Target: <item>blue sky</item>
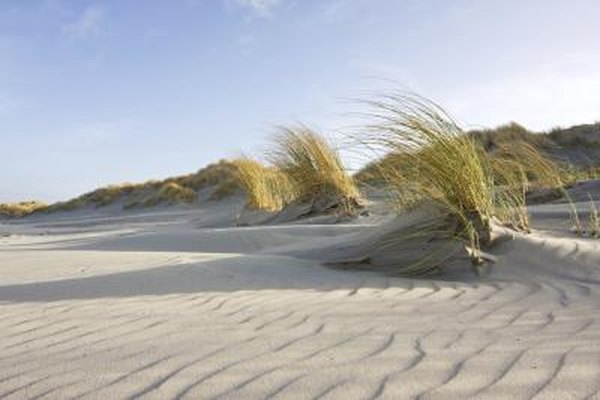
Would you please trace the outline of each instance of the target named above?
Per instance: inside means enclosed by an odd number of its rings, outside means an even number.
[[[535,130],[600,120],[600,30],[598,1],[508,0],[465,1],[443,0],[91,0],[0,0],[0,201],[35,199],[50,201],[65,199],[108,183],[139,181],[191,172],[212,161],[245,153],[260,154],[273,124],[302,121],[328,132],[337,132],[349,123],[345,112],[354,110],[345,100],[366,91],[406,86],[439,102],[467,126],[493,126],[513,119]]]

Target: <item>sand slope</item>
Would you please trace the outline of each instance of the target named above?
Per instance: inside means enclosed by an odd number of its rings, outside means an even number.
[[[137,217],[93,218],[83,216],[66,220],[31,220],[22,224],[0,226],[0,232],[15,233],[0,239],[0,398],[135,398],[246,399],[261,398],[309,399],[488,398],[591,399],[600,397],[600,241],[572,238],[558,228],[518,237],[496,249],[501,261],[485,279],[442,280],[393,278],[366,272],[336,271],[319,266],[319,250],[373,228],[374,220],[365,219],[357,224],[264,226],[245,228],[209,228],[215,221],[203,224],[203,215],[216,215],[209,210],[200,216],[196,211],[142,215]],[[566,215],[566,206],[545,219],[544,207],[539,209],[540,226],[549,229]]]

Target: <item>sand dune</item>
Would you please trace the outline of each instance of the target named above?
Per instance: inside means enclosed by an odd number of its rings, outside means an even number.
[[[319,264],[324,250],[338,247],[381,222],[381,215],[341,225],[295,224],[228,228],[233,218],[224,208],[114,216],[108,219],[83,214],[70,218],[30,219],[18,224],[0,225],[0,231],[13,234],[0,239],[0,398],[201,398],[205,399],[291,398],[305,399],[494,398],[600,399],[600,241],[575,238],[564,229],[562,216],[569,216],[565,205],[535,207],[532,212],[540,230],[529,236],[518,235],[495,250],[500,259],[486,278],[403,279],[374,273],[331,270]]]

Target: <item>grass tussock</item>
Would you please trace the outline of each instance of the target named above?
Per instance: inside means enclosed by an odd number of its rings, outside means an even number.
[[[337,151],[325,138],[304,125],[290,127],[280,127],[274,138],[274,149],[269,153],[269,158],[273,165],[290,180],[295,188],[296,196],[300,202],[313,203],[317,208],[326,207],[332,204],[340,208],[346,213],[350,214],[360,207],[362,202],[361,195],[354,180],[347,172]]]
[[[288,176],[276,168],[264,165],[256,160],[244,157],[233,161],[236,170],[236,179],[239,184],[247,195],[248,208],[270,211],[279,211],[287,205],[297,197],[296,188]]]
[[[480,242],[489,242],[489,224],[494,212],[493,180],[487,168],[485,152],[480,144],[471,136],[467,135],[451,117],[438,105],[417,95],[407,94],[384,95],[381,99],[368,102],[373,108],[374,124],[368,127],[371,133],[368,141],[384,148],[398,158],[398,164],[387,170],[382,171],[389,184],[400,192],[410,190],[413,197],[438,204],[457,220],[460,226],[461,235],[468,238],[472,247],[478,248]],[[397,166],[407,166],[406,170],[398,170]]]
[[[24,202],[10,203],[0,203],[0,217],[17,218],[26,216],[36,212],[43,211],[47,209],[48,205],[42,202],[36,201],[22,201]]]
[[[303,125],[292,127],[280,127],[275,135],[272,148],[268,153],[269,165],[249,158],[241,158],[233,161],[236,168],[236,180],[247,195],[249,208],[271,211],[279,211],[292,203],[310,204],[310,210],[304,214],[332,211],[341,212],[345,215],[351,215],[362,206],[362,197],[353,179],[346,171],[339,155],[332,145],[322,136]],[[224,186],[217,189],[229,192],[233,188]]]
[[[372,108],[371,118],[375,120],[368,128],[367,144],[385,149],[388,154],[386,163],[380,163],[376,172],[385,179],[391,191],[395,193],[399,208],[403,210],[409,205],[432,203],[439,209],[445,210],[445,224],[431,224],[444,237],[464,240],[475,264],[481,262],[481,248],[491,243],[493,221],[498,221],[519,229],[527,230],[529,226],[526,208],[526,194],[533,184],[560,186],[561,182],[555,165],[529,142],[521,142],[517,144],[497,143],[493,153],[488,152],[477,137],[466,132],[439,105],[417,95],[401,93],[384,96],[368,103]],[[406,268],[412,272],[429,271],[432,267],[430,259],[419,268]],[[416,235],[431,236],[431,232],[417,232]]]

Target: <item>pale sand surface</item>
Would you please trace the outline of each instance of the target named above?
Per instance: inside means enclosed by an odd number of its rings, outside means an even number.
[[[341,248],[386,218],[377,216],[339,225],[297,224],[227,228],[240,210],[235,204],[213,204],[201,210],[87,216],[84,212],[65,218],[39,218],[0,227],[0,233],[13,233],[0,239],[0,398],[70,398],[311,399],[402,399],[407,398],[600,399],[600,240],[578,239],[564,230],[568,216],[566,205],[538,206],[532,212],[542,230],[502,244],[495,252],[500,261],[484,279],[462,274],[441,279],[408,279],[388,277],[374,273],[331,270],[319,264],[328,248]]]

